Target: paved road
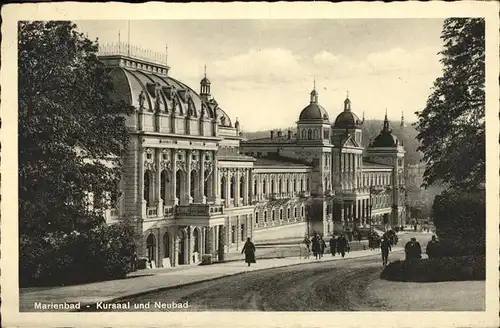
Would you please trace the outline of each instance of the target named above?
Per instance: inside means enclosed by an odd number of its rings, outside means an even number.
[[[391,310],[389,306],[381,299],[375,298],[367,289],[370,283],[378,278],[382,268],[380,252],[376,252],[374,256],[362,258],[327,262],[306,264],[246,273],[188,286],[150,293],[122,300],[121,302],[130,302],[133,307],[125,311],[160,311],[152,305],[156,302],[170,303],[175,302],[189,302],[189,311],[217,310],[278,311],[354,311]],[[404,257],[404,252],[390,253],[390,260],[396,260]],[[146,304],[151,303],[150,309],[134,309],[132,304]],[[400,237],[401,242],[405,242],[411,235]]]

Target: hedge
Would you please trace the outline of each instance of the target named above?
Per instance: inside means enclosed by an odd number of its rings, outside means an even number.
[[[85,232],[74,231],[70,233],[57,232],[49,233],[43,236],[20,236],[20,248],[19,279],[20,287],[64,285],[84,283],[109,279],[124,278],[130,269],[130,260],[134,250],[134,243],[135,233],[132,227],[126,224],[115,224],[107,226],[99,226]]]
[[[393,281],[416,282],[429,282],[452,281],[481,280],[485,280],[486,262],[485,255],[480,256],[443,257],[439,258],[417,260],[413,265],[408,261],[395,261],[386,266],[380,275],[381,279]]]

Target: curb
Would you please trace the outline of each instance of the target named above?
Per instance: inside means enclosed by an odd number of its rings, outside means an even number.
[[[181,284],[173,286],[154,288],[149,290],[122,296],[105,300],[99,301],[97,302],[103,302],[110,303],[114,302],[118,303],[122,300],[132,297],[145,295],[154,292],[160,292],[174,289],[181,288],[193,285],[217,280],[222,279],[227,277],[231,277],[248,273],[281,268],[297,266],[306,264],[338,261],[368,257],[374,256],[380,254],[370,254],[368,255],[363,255],[352,258],[335,259],[331,258],[326,260],[312,260],[311,262],[299,263],[287,264],[269,268],[261,268],[253,270],[249,272],[240,272],[228,274],[217,277],[203,279],[196,281]],[[81,302],[81,310],[71,311],[69,312],[114,312],[112,311],[100,311],[94,310],[95,304],[96,302]],[[90,306],[90,310],[85,311],[84,307]],[[393,251],[393,253],[405,250],[403,249]]]

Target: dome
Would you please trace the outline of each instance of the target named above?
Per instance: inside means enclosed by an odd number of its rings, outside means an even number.
[[[300,121],[305,120],[317,120],[328,121],[329,117],[327,112],[318,102],[319,94],[315,88],[315,81],[314,83],[314,87],[310,94],[310,104],[303,109],[300,114],[299,119]]]
[[[339,114],[336,119],[333,125],[333,128],[344,129],[348,129],[357,128],[364,123],[364,114],[363,116],[363,120],[360,120],[358,116],[353,112],[351,110],[351,102],[348,96],[347,96],[344,102],[344,111]]]
[[[371,147],[377,148],[382,147],[397,147],[399,143],[398,139],[394,134],[393,136],[392,131],[389,126],[389,122],[387,116],[387,112],[385,116],[383,128],[379,134],[375,139],[370,146]]]
[[[358,127],[361,123],[361,122],[359,118],[355,113],[348,111],[344,111],[338,115],[334,123],[334,128],[340,128],[344,129],[348,128],[354,128]]]
[[[382,147],[395,147],[399,144],[398,138],[389,131],[385,132],[383,131],[375,138],[376,139],[372,142],[371,147],[377,147],[375,148]]]
[[[303,109],[301,113],[300,112],[299,120],[324,120],[328,121],[329,119],[328,114],[324,108],[320,105],[316,103],[311,103]]]
[[[127,67],[119,67],[111,70],[109,74],[113,80],[114,90],[113,96],[115,100],[122,100],[138,109],[142,107],[144,110],[153,112],[160,108],[160,111],[170,113],[174,110],[177,114],[184,115],[191,113],[196,117],[202,116],[202,112],[207,117],[211,118],[215,117],[215,106],[204,101],[196,91],[185,84],[169,76],[160,76],[151,72],[145,72]]]

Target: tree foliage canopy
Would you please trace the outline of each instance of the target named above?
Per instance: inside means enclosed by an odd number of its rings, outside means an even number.
[[[87,193],[115,199],[117,194],[120,175],[120,158],[126,148],[128,135],[125,125],[125,116],[131,110],[125,103],[117,103],[112,100],[112,84],[104,66],[97,58],[97,42],[92,41],[77,31],[76,26],[72,22],[53,21],[49,22],[20,22],[18,26],[19,113],[19,200],[20,234],[41,235],[53,231],[69,232],[87,230],[103,222],[103,210],[107,202],[94,202],[94,208],[89,208]]]
[[[437,181],[441,181],[453,188],[466,189],[475,188],[485,181],[485,26],[484,18],[451,18],[445,20],[441,37],[444,43],[444,48],[440,53],[443,66],[443,75],[435,80],[432,92],[428,99],[426,107],[422,111],[417,112],[418,120],[416,126],[418,133],[417,137],[421,143],[419,150],[424,153],[424,160],[427,164],[426,170],[424,174],[424,184],[430,185]]]

